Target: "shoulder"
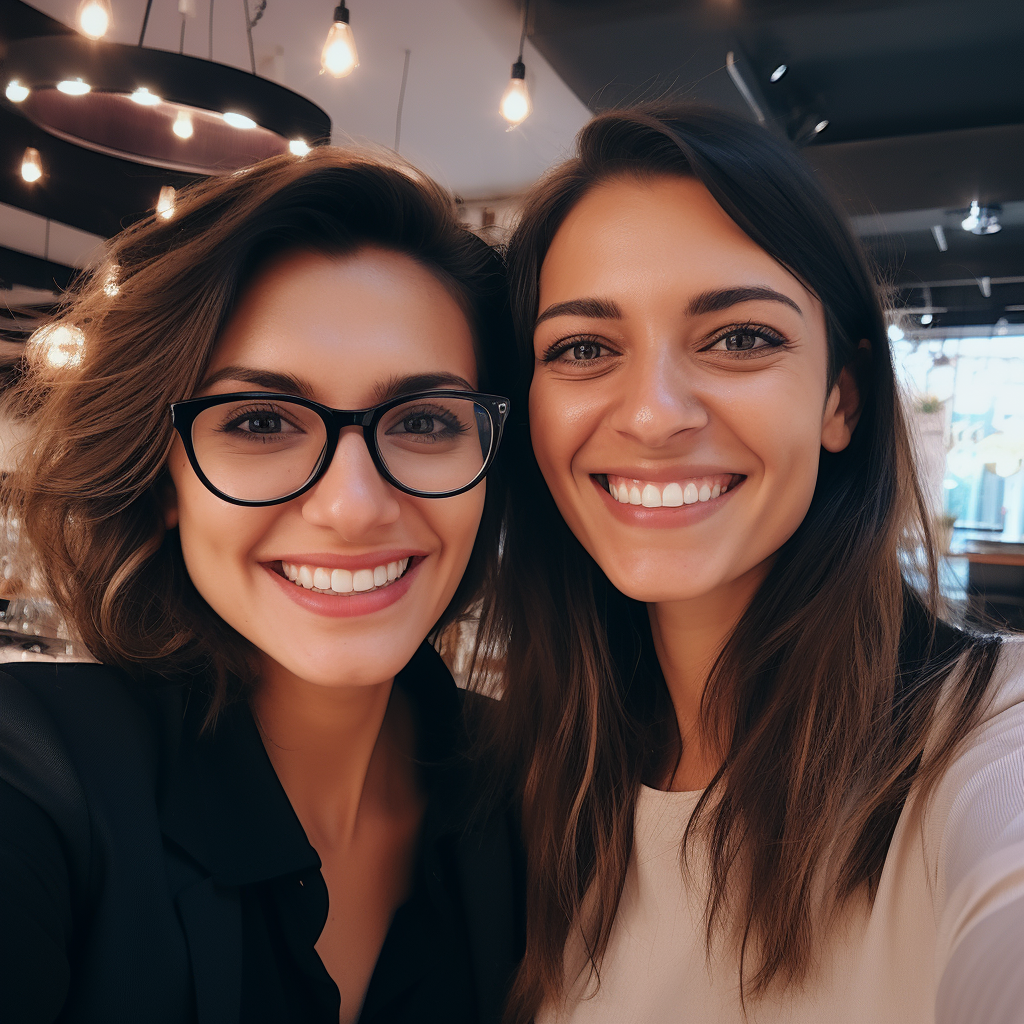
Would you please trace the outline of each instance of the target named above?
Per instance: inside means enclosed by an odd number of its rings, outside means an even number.
[[[1024,636],[1008,636],[1003,639],[998,659],[987,691],[982,720],[983,725],[1007,713],[1024,715]]]

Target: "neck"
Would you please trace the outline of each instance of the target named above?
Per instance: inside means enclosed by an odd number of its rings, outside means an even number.
[[[674,775],[667,780],[668,788],[676,790],[693,790],[705,788],[720,766],[728,737],[709,736],[703,727],[701,711],[706,687],[712,667],[767,572],[767,566],[759,565],[737,579],[697,598],[648,604],[648,608],[655,648],[675,712],[682,744],[682,755]]]
[[[351,842],[357,829],[361,811],[368,803],[383,804],[408,796],[414,741],[411,718],[403,701],[393,699],[393,678],[368,686],[325,686],[308,683],[276,664],[265,667],[252,705],[267,753],[289,799],[314,848],[345,846]]]

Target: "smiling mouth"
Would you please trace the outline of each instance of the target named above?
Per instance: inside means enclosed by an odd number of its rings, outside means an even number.
[[[399,579],[407,572],[413,557],[407,557],[370,568],[354,570],[328,568],[296,563],[279,562],[275,567],[279,575],[301,588],[317,593],[337,596],[369,593],[386,588]]]
[[[610,495],[617,503],[648,508],[674,507],[714,501],[744,480],[745,476],[741,474],[717,474],[671,481],[650,481],[607,474],[595,474],[594,478]]]

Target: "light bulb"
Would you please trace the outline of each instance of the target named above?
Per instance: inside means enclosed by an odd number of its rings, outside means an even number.
[[[814,131],[815,134],[821,133],[823,131],[829,126],[829,119],[823,119],[815,124]]]
[[[335,8],[333,23],[328,33],[321,55],[321,66],[323,71],[337,78],[348,76],[360,64],[353,36],[349,23],[349,10],[342,4]]]
[[[236,112],[226,112],[221,115],[224,121],[233,127],[240,129],[247,130],[256,127],[256,122],[246,116]]]
[[[920,316],[920,322],[922,326],[926,326],[930,325],[933,321],[933,314],[929,313],[925,313]]]
[[[145,106],[153,106],[161,103],[161,98],[149,91],[147,87],[143,86],[136,89],[129,97],[136,103]]]
[[[971,202],[970,211],[968,215],[962,222],[962,228],[967,231],[972,231],[980,225],[980,206],[977,200]]]
[[[294,139],[289,142],[289,150],[292,154],[300,157],[306,155],[311,151],[309,146],[303,139]]]
[[[508,85],[502,97],[499,110],[501,114],[511,127],[516,127],[528,117],[532,110],[532,105],[525,79],[525,65],[520,60],[512,65],[512,75]]]
[[[176,203],[176,195],[174,187],[166,186],[161,187],[156,207],[156,211],[158,215],[165,219],[169,219],[174,215]]]
[[[24,153],[21,168],[21,173],[23,180],[29,183],[33,183],[39,180],[42,176],[42,166],[39,152],[36,148],[28,147]]]
[[[73,80],[64,80],[57,83],[57,89],[63,93],[68,95],[77,96],[86,94],[91,91],[91,86],[84,82],[80,77]]]
[[[788,69],[787,64],[779,64],[772,72],[770,76],[770,83],[777,83],[786,73]]]
[[[903,330],[895,324],[890,324],[887,330],[887,335],[890,341],[894,343],[903,340],[904,336]]]
[[[78,22],[82,33],[93,39],[99,39],[107,33],[111,20],[111,11],[109,0],[81,0],[78,11]]]
[[[172,129],[175,135],[182,139],[189,139],[193,134],[194,128],[192,120],[184,111],[180,111],[177,116],[173,124]]]
[[[8,85],[6,91],[6,96],[8,100],[15,103],[19,103],[26,99],[31,92],[27,87],[22,85],[16,80],[12,80]]]

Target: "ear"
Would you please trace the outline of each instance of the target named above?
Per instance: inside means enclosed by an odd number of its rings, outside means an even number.
[[[821,446],[833,453],[844,450],[848,445],[861,414],[862,402],[857,379],[860,374],[856,371],[871,355],[870,343],[865,339],[861,339],[855,360],[843,368],[828,397],[822,422]]]
[[[176,490],[170,474],[165,470],[163,477],[156,485],[158,503],[162,511],[165,528],[169,530],[177,528],[179,520],[179,514]]]

